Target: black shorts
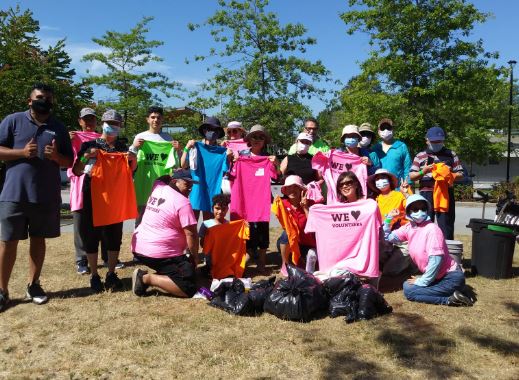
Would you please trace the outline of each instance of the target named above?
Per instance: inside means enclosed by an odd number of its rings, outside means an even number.
[[[103,226],[94,227],[93,222],[93,217],[91,201],[90,197],[84,196],[83,204],[83,208],[77,211],[77,230],[80,236],[80,240],[82,244],[81,249],[87,253],[97,253],[99,244],[102,241],[107,251],[119,251],[122,243],[123,223],[119,223]]]
[[[197,292],[195,273],[193,265],[189,260],[186,255],[177,256],[168,258],[154,258],[138,254],[134,252],[134,256],[143,264],[156,271],[156,274],[168,276],[190,299]]]
[[[14,241],[27,239],[27,237],[54,238],[60,236],[60,209],[59,205],[53,204],[48,204],[21,202],[0,202],[0,240],[5,241]]]
[[[248,250],[261,249],[267,249],[269,246],[269,222],[249,222],[250,234],[249,240],[246,243],[246,247]]]

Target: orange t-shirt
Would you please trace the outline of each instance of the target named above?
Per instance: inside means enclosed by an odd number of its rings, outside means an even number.
[[[398,222],[402,225],[404,225],[408,222],[405,211],[406,199],[404,195],[400,192],[395,190],[391,190],[387,195],[379,194],[376,199],[382,218],[385,218],[390,211],[394,209],[399,209],[400,213],[397,217],[393,218],[391,222],[391,228]]]
[[[434,183],[433,194],[434,211],[439,212],[448,212],[449,208],[449,187],[453,186],[454,180],[454,176],[449,168],[446,164],[442,163],[438,163],[433,165],[432,176],[435,181]]]
[[[299,229],[297,223],[293,217],[286,209],[280,197],[278,195],[271,206],[271,210],[275,215],[277,217],[282,228],[285,230],[288,237],[289,244],[292,254],[292,262],[296,265],[298,264],[301,256],[298,240],[299,240]]]
[[[98,150],[97,160],[91,171],[91,192],[93,215],[93,226],[101,226],[119,223],[129,219],[134,219],[137,215],[137,208],[131,170],[128,164],[127,153],[108,153],[102,150]]]
[[[221,279],[232,276],[237,278],[241,278],[245,269],[246,259],[246,242],[249,238],[249,228],[244,220],[238,220],[227,223],[214,226],[208,229],[204,238],[204,243],[203,252],[211,256],[211,272],[213,279]]]

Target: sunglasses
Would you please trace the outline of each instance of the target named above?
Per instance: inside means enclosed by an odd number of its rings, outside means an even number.
[[[238,129],[229,129],[228,131],[227,129],[227,134],[230,135],[236,135],[240,134],[241,131]]]
[[[351,187],[355,185],[355,182],[353,181],[344,181],[339,184],[339,185],[341,188],[344,187]]]
[[[415,212],[422,211],[427,212],[428,210],[427,206],[423,205],[425,206],[411,206],[409,209],[410,212]]]
[[[392,126],[388,124],[382,124],[379,128],[381,131],[386,130],[393,130],[393,126]]]
[[[250,139],[255,140],[265,140],[265,136],[263,135],[252,135],[250,138]]]

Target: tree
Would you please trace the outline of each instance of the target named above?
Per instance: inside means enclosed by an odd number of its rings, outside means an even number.
[[[71,60],[65,50],[65,40],[59,40],[54,46],[50,46],[45,50],[39,46],[40,42],[36,34],[39,30],[39,23],[33,18],[31,10],[22,11],[18,7],[0,11],[0,100],[0,119],[11,113],[20,111],[28,108],[27,101],[30,88],[37,82],[44,82],[54,87],[56,105],[53,112],[68,126],[76,126],[80,108],[91,103],[92,91],[88,86],[82,83],[74,83],[75,70],[70,68]]]
[[[506,71],[489,64],[489,59],[498,57],[497,53],[484,52],[482,39],[472,42],[466,40],[475,24],[486,21],[488,15],[477,10],[474,5],[461,0],[349,0],[351,9],[340,16],[348,26],[348,34],[359,31],[368,33],[373,50],[367,60],[361,64],[362,73],[342,91],[342,105],[350,105],[349,115],[360,115],[375,123],[382,116],[388,116],[394,119],[398,125],[397,134],[409,144],[414,152],[423,148],[426,129],[434,125],[440,125],[447,131],[450,145],[464,154],[467,161],[482,161],[481,155],[476,156],[462,148],[469,138],[476,143],[473,127],[480,131],[499,127],[503,121],[502,117],[506,112]],[[487,154],[494,154],[500,148],[495,145]]]
[[[127,33],[108,31],[100,38],[92,38],[93,42],[106,49],[107,53],[99,52],[91,53],[83,56],[82,61],[91,62],[101,62],[106,68],[107,72],[99,75],[89,75],[84,79],[87,83],[109,89],[116,93],[117,99],[103,101],[103,108],[113,108],[124,114],[126,127],[125,134],[131,136],[140,131],[144,122],[147,109],[151,104],[161,104],[161,95],[167,97],[179,97],[178,92],[181,88],[180,84],[169,80],[167,76],[162,73],[154,71],[144,71],[147,65],[153,62],[160,62],[164,59],[152,53],[154,49],[164,44],[162,41],[147,39],[146,35],[149,31],[147,25],[154,17],[145,17]]]
[[[322,95],[326,92],[314,84],[328,79],[328,72],[320,61],[313,62],[302,57],[309,46],[316,44],[316,39],[305,36],[306,28],[301,24],[291,24],[281,25],[276,15],[271,12],[267,12],[268,0],[223,1],[219,0],[220,9],[205,21],[203,25],[211,28],[210,33],[217,45],[206,55],[196,56],[195,60],[200,61],[210,58],[219,59],[208,70],[214,70],[215,74],[204,90],[214,91],[213,104],[221,103],[223,113],[227,118],[239,120],[250,126],[257,123],[263,123],[273,136],[275,142],[289,146],[293,141],[294,132],[298,129],[296,123],[311,114],[309,109],[301,103],[303,99]],[[189,24],[190,30],[200,29],[201,25]]]

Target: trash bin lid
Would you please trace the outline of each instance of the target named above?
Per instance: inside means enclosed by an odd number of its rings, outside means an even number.
[[[499,232],[510,233],[514,233],[514,229],[512,228],[500,225],[489,224],[487,228],[492,231]]]

